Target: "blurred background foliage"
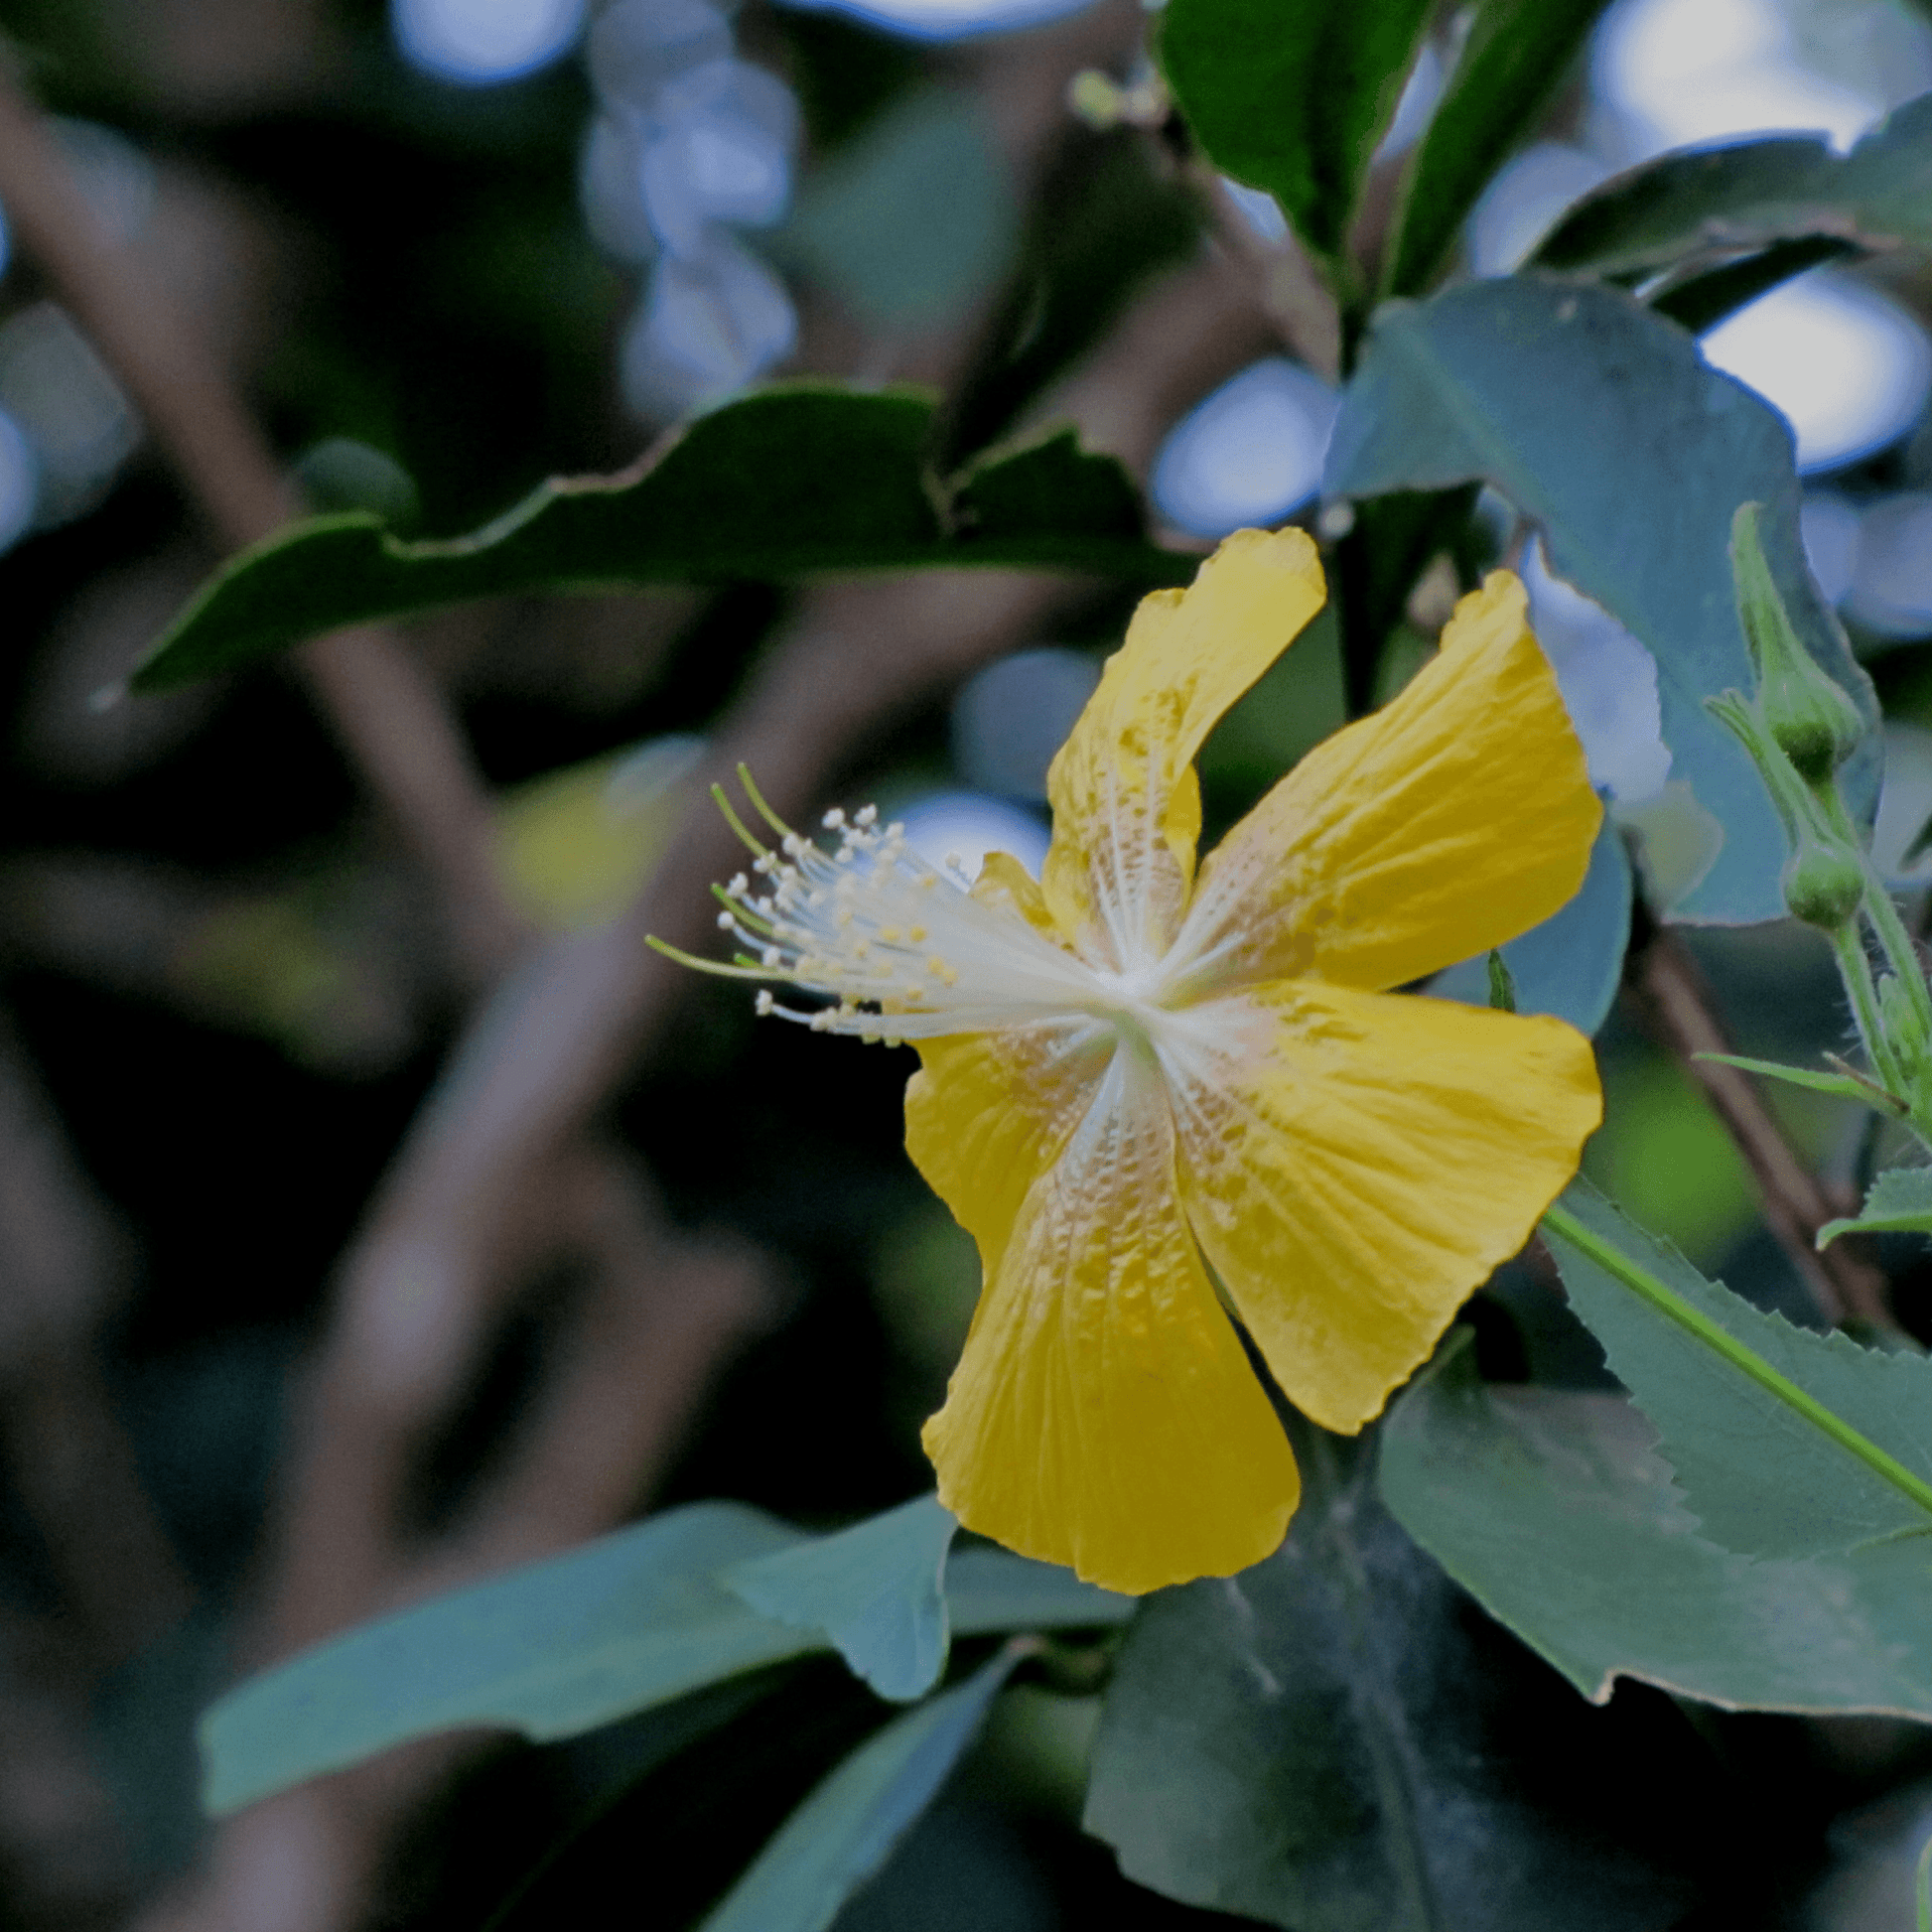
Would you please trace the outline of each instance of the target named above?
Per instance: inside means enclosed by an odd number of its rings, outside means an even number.
[[[1045,24],[1023,4],[714,9],[684,0],[4,0],[0,29],[104,222],[148,261],[218,350],[317,507],[373,507],[414,535],[473,529],[549,475],[618,469],[686,413],[770,373],[943,381],[947,458],[998,442],[1178,266],[1282,239],[1271,207],[1215,193],[1147,97],[1133,7]],[[196,1710],[235,1671],[299,1367],[328,1324],[331,1275],[454,1035],[467,993],[410,863],[296,684],[277,672],[98,707],[217,559],[114,379],[27,257],[11,253],[0,281],[0,534],[12,645],[1,669],[0,937],[7,1018],[0,1039],[0,1281],[34,1319],[1,1316],[0,1923],[33,1929],[123,1923],[206,1856],[189,1729]],[[616,1103],[618,1139],[648,1168],[670,1226],[757,1245],[775,1284],[667,1441],[649,1501],[731,1495],[816,1526],[888,1506],[925,1486],[916,1426],[940,1397],[977,1286],[972,1250],[902,1158],[898,1096],[910,1059],[755,1023],[738,993],[697,985]],[[534,927],[582,931],[626,899],[663,849],[666,791],[796,606],[792,594],[747,587],[583,600],[510,599],[418,622],[409,643],[457,713],[495,805],[505,894]],[[660,1720],[471,1761],[384,1855],[372,1909],[384,1925],[482,1926],[561,1840],[571,1847],[507,1923],[618,1909],[683,1924],[874,1717],[838,1666],[811,1663],[759,1710],[667,1765]],[[1714,331],[1706,350],[1781,406],[1797,428],[1812,562],[1885,696],[1891,770],[1878,844],[1900,875],[1932,797],[1932,280],[1893,259],[1796,281]],[[1932,81],[1932,23],[1885,0],[1617,0],[1476,210],[1461,243],[1468,272],[1509,269],[1579,193],[1667,146],[1775,128],[1828,127],[1841,145]],[[1932,1749],[1906,1725],[1721,1717],[1627,1685],[1570,1761],[1585,1806],[1661,1778],[1697,1818],[1698,1924],[1883,1925],[1932,1806]],[[1077,1824],[1096,1701],[1024,1684],[842,1932],[1212,1923],[1126,1880]],[[1131,602],[1100,591],[943,698],[901,712],[833,776],[831,796],[879,800],[936,849],[1043,849],[1043,771]],[[1170,542],[1312,512],[1334,375],[1280,352],[1260,307],[1238,355],[1212,346],[1175,377],[1151,467],[1154,509]],[[1623,1005],[1600,1036],[1610,1107],[1588,1169],[1640,1220],[1771,1306],[1805,1307],[1727,1134]],[[506,1304],[481,1368],[414,1467],[414,1529],[428,1538],[489,1485],[584,1292],[561,1266]],[[1802,1060],[1849,1039],[1824,945],[1783,925],[1690,934],[1743,1052]],[[1525,570],[1599,774],[1633,815],[1658,791],[1654,702],[1588,607],[1531,557]],[[1202,763],[1210,824],[1225,824],[1346,712],[1337,636],[1317,626],[1216,733]],[[1488,1369],[1595,1387],[1601,1363],[1543,1280],[1514,1268],[1475,1311]],[[1778,1093],[1788,1133],[1826,1173],[1852,1175],[1863,1128],[1848,1110]],[[1463,16],[1444,7],[1388,142],[1393,153],[1425,127]],[[1380,662],[1380,696],[1418,663],[1446,607],[1426,581]],[[1932,1270],[1902,1243],[1888,1256],[1901,1319],[1932,1342]],[[1576,1700],[1539,1679],[1522,1708],[1570,1740]],[[1464,573],[1501,541],[1477,513]]]

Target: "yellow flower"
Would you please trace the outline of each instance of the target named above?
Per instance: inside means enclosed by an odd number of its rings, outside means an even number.
[[[1430,1352],[1465,1296],[1526,1240],[1601,1117],[1589,1043],[1568,1026],[1388,991],[1507,940],[1556,911],[1581,886],[1601,812],[1516,579],[1500,572],[1458,605],[1438,655],[1387,708],[1333,736],[1275,787],[1194,874],[1201,805],[1192,759],[1214,724],[1316,613],[1325,595],[1314,545],[1294,530],[1229,537],[1185,591],[1149,596],[1049,773],[1053,840],[1037,887],[1012,858],[993,854],[972,890],[925,865],[871,814],[827,816],[843,842],[833,853],[791,835],[757,863],[768,886],[734,880],[722,921],[754,949],[732,972],[790,982],[837,1002],[811,1014],[758,1004],[820,1029],[915,1043],[922,1061],[905,1098],[910,1158],[979,1244],[985,1285],[962,1358],[924,1435],[943,1500],[968,1528],[1130,1593],[1246,1567],[1278,1547],[1300,1492],[1293,1452],[1228,1313],[1230,1308],[1294,1405],[1328,1430],[1358,1431]]]

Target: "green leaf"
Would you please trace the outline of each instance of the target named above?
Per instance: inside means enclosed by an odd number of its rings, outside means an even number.
[[[1610,1932],[1675,1923],[1685,1901],[1674,1877],[1645,1859],[1645,1828],[1634,1811],[1619,1819],[1612,1778],[1584,1782],[1573,1774],[1578,1753],[1602,1749],[1602,1719],[1461,1607],[1453,1587],[1378,1505],[1368,1447],[1323,1437],[1302,1425],[1294,1433],[1306,1488],[1286,1545],[1276,1556],[1230,1580],[1204,1580],[1147,1597],[1120,1650],[1096,1738],[1085,1825],[1115,1848],[1125,1875],[1184,1902],[1304,1932]]]
[[[352,1629],[242,1685],[212,1706],[202,1722],[206,1807],[218,1816],[304,1779],[342,1768],[410,1738],[463,1726],[507,1726],[538,1740],[570,1735],[735,1674],[824,1646],[823,1636],[760,1617],[718,1584],[713,1573],[727,1565],[794,1544],[799,1533],[755,1510],[731,1503],[703,1503],[669,1513],[555,1558]]]
[[[1713,866],[1671,910],[1680,918],[1747,922],[1782,916],[1783,829],[1750,759],[1704,707],[1707,696],[1753,686],[1753,671],[1735,610],[1728,558],[1730,516],[1741,501],[1759,501],[1764,545],[1781,595],[1808,649],[1875,722],[1875,697],[1809,574],[1798,530],[1799,493],[1788,428],[1760,398],[1703,363],[1690,337],[1615,291],[1521,275],[1464,285],[1422,304],[1393,304],[1380,314],[1332,434],[1324,486],[1330,495],[1371,496],[1484,479],[1543,529],[1553,570],[1607,610],[1657,658],[1664,737],[1682,773],[1726,835]],[[1868,819],[1875,799],[1878,757],[1874,739],[1841,772],[1855,809]]]
[[[943,1579],[957,1520],[931,1496],[924,1496],[834,1535],[810,1539],[735,1565],[721,1573],[719,1581],[761,1615],[795,1628],[826,1633],[852,1670],[883,1698],[901,1702],[925,1695],[944,1668],[949,1638]]]
[[[1932,246],[1932,95],[1923,95],[1896,110],[1841,158],[1816,136],[1782,136],[1668,154],[1613,179],[1580,201],[1531,257],[1535,266],[1631,280],[1696,263],[1713,264],[1777,244],[1821,237],[1868,250]]]
[[[1425,0],[1380,0],[1373,6],[1350,0],[1170,0],[1162,21],[1160,56],[1169,84],[1194,136],[1217,168],[1238,181],[1273,194],[1304,242],[1332,266],[1338,262],[1372,155],[1392,119],[1431,10]]]
[[[933,327],[981,300],[1009,272],[1019,249],[1022,215],[997,131],[977,94],[935,84],[899,98],[846,148],[806,176],[793,216],[770,242],[773,254],[802,268],[839,298],[855,318],[875,333],[899,333]]]
[[[960,1637],[1003,1631],[1108,1626],[1125,1622],[1134,1612],[1135,1600],[1078,1580],[1071,1570],[989,1547],[975,1547],[955,1552],[946,1571],[946,1597],[952,1631]]]
[[[1660,1432],[1660,1445],[1706,1537],[1751,1557],[1789,1557],[1850,1550],[1880,1538],[1924,1534],[1932,1531],[1932,1512],[1787,1402],[1775,1399],[1705,1342],[1662,1314],[1553,1224],[1545,1228],[1574,1308],[1605,1348],[1610,1367]],[[1801,1329],[1700,1276],[1674,1249],[1644,1232],[1581,1178],[1560,1203],[1595,1241],[1657,1279],[1706,1320],[1740,1343],[1922,1485],[1932,1477],[1932,1358],[1866,1350],[1842,1333],[1823,1335]]]
[[[1823,263],[1863,253],[1853,245],[1827,236],[1811,236],[1770,246],[1742,260],[1680,280],[1646,295],[1647,306],[1698,336],[1779,284]]]
[[[1406,175],[1383,280],[1384,293],[1401,296],[1421,293],[1437,279],[1470,210],[1507,155],[1526,138],[1541,107],[1561,83],[1605,0],[1481,0],[1459,60]]]
[[[1078,1583],[1070,1573],[995,1550],[967,1550],[950,1566],[945,1610],[935,1610],[937,1506],[924,1501],[817,1539],[744,1505],[706,1502],[673,1511],[561,1555],[357,1627],[248,1681],[212,1705],[202,1722],[206,1806],[217,1815],[424,1734],[468,1726],[510,1727],[538,1740],[569,1736],[769,1663],[837,1647],[861,1675],[902,1687],[926,1662],[934,1626],[967,1635],[1011,1629],[1098,1626],[1124,1619],[1130,1601]],[[870,1589],[859,1557],[877,1558],[887,1581]],[[748,1590],[785,1613],[764,1615],[741,1591]]]
[[[1758,1560],[1724,1549],[1700,1534],[1644,1416],[1620,1397],[1480,1384],[1465,1330],[1396,1403],[1382,1432],[1379,1474],[1382,1499],[1408,1532],[1494,1615],[1595,1703],[1607,1703],[1619,1676],[1725,1708],[1932,1718],[1932,1652],[1923,1612],[1924,1544],[1898,1539],[1835,1557]]]
[[[1495,1005],[1493,961],[1500,963],[1511,984],[1517,1012],[1557,1016],[1590,1036],[1604,1024],[1618,989],[1629,934],[1633,888],[1630,864],[1618,831],[1606,813],[1581,890],[1555,914],[1485,958],[1467,960],[1439,973],[1425,988],[1429,995],[1472,1005]]]
[[[1846,1232],[1932,1232],[1932,1168],[1886,1171],[1875,1177],[1858,1216],[1833,1220],[1820,1229],[1817,1245],[1821,1248]]]
[[[897,1718],[823,1780],[780,1829],[719,1906],[704,1921],[700,1932],[818,1932],[830,1925],[847,1899],[880,1869],[902,1835],[926,1808],[980,1728],[989,1706],[1024,1653],[1016,1644],[991,1660],[970,1679]]]
[[[1857,1101],[1865,1106],[1901,1114],[1906,1110],[1873,1082],[1846,1073],[1832,1073],[1800,1068],[1747,1056],[1701,1051],[1693,1057],[1725,1064],[1791,1085]]]
[[[1155,549],[1141,537],[1137,495],[1115,460],[1083,455],[1065,431],[979,466],[967,477],[960,528],[941,517],[955,507],[923,466],[934,414],[929,397],[907,393],[869,394],[804,383],[752,396],[697,420],[653,462],[617,476],[551,481],[480,531],[452,540],[401,542],[366,513],[315,518],[278,533],[225,565],[168,630],[131,679],[136,691],[160,691],[248,663],[330,628],[493,595],[542,589],[596,591],[649,583],[777,580],[823,572],[977,565],[1085,571],[1148,587],[1188,582],[1199,559]]]

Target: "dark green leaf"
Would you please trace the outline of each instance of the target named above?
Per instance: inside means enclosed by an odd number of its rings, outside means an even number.
[[[1161,61],[1171,87],[1196,139],[1217,168],[1238,181],[1273,194],[1306,244],[1332,264],[1338,262],[1370,160],[1394,113],[1431,9],[1425,0],[1381,0],[1370,6],[1351,0],[1170,0],[1161,25]]]
[[[1645,1418],[1618,1396],[1482,1386],[1464,1334],[1399,1399],[1381,1434],[1380,1483],[1383,1500],[1405,1528],[1492,1613],[1596,1703],[1607,1702],[1619,1675],[1726,1708],[1822,1713],[1866,1712],[1932,1720],[1932,1641],[1923,1612],[1924,1542],[1900,1539],[1830,1559],[1755,1560],[1721,1548],[1699,1534]]]
[[[721,1573],[720,1581],[759,1613],[784,1624],[827,1635],[853,1670],[884,1698],[900,1702],[922,1696],[937,1680],[945,1664],[949,1637],[943,1584],[947,1554],[958,1523],[932,1496],[924,1496],[834,1535],[803,1541],[739,1564]]]
[[[1664,734],[1680,773],[1726,835],[1713,867],[1672,910],[1683,918],[1745,922],[1780,917],[1784,831],[1748,757],[1703,706],[1708,695],[1753,687],[1752,668],[1734,607],[1728,555],[1730,516],[1742,500],[1763,503],[1761,530],[1780,592],[1808,648],[1875,721],[1873,692],[1809,575],[1798,530],[1799,493],[1788,428],[1758,397],[1703,363],[1690,337],[1616,291],[1521,276],[1464,285],[1423,304],[1392,305],[1379,317],[1331,437],[1325,485],[1330,494],[1372,496],[1486,479],[1543,528],[1553,568],[1632,630],[1657,659]],[[1867,816],[1876,798],[1876,742],[1857,752],[1842,773],[1856,808]]]
[[[1473,484],[1438,491],[1389,491],[1358,503],[1353,524],[1335,549],[1332,571],[1337,609],[1341,613],[1347,705],[1351,717],[1373,709],[1379,668],[1390,635],[1403,621],[1410,594],[1431,560],[1452,549],[1466,531],[1478,492]]]
[[[1495,1005],[1493,961],[1499,960],[1512,985],[1516,1012],[1555,1015],[1587,1035],[1594,1035],[1607,1017],[1618,988],[1629,933],[1633,887],[1630,865],[1619,834],[1606,813],[1583,887],[1562,910],[1487,957],[1462,962],[1434,977],[1427,989],[1430,995],[1473,1005]]]
[[[768,1844],[720,1905],[703,1922],[702,1932],[819,1932],[833,1921],[845,1901],[881,1867],[899,1839],[932,1800],[982,1725],[988,1708],[1023,1654],[1016,1645],[996,1656],[967,1681],[897,1717],[822,1781]]]
[[[1082,455],[1064,433],[983,465],[970,475],[971,507],[993,532],[945,527],[923,457],[933,424],[930,399],[907,393],[868,394],[804,384],[753,396],[698,420],[650,464],[614,477],[554,481],[470,537],[402,543],[365,514],[313,519],[267,540],[229,563],[180,617],[132,678],[136,690],[161,690],[239,666],[331,627],[498,594],[542,589],[599,590],[653,582],[778,580],[816,572],[1008,564],[1095,572],[1140,586],[1185,583],[1198,560],[1150,547],[1124,508],[1138,499],[1114,460]]]
[[[1678,281],[1646,297],[1649,306],[1691,333],[1700,335],[1775,286],[1822,263],[1861,253],[1854,245],[1828,236],[1812,236],[1775,244],[1743,260]]]
[[[1420,294],[1437,279],[1470,210],[1506,156],[1531,133],[1538,112],[1564,78],[1605,0],[1481,0],[1455,69],[1406,175],[1382,286],[1388,295]]]
[[[1455,1590],[1377,1504],[1368,1449],[1296,1430],[1306,1489],[1287,1544],[1278,1555],[1230,1580],[1205,1580],[1148,1597],[1119,1654],[1096,1743],[1085,1823],[1115,1848],[1126,1875],[1183,1901],[1306,1932],[1617,1932],[1676,1923],[1677,1885],[1645,1857],[1646,1826],[1591,1803],[1599,1788],[1576,1773],[1592,1715],[1561,1685],[1460,1610]]]
[[[1609,1365],[1659,1431],[1662,1449],[1705,1535],[1724,1547],[1751,1557],[1788,1557],[1840,1551],[1908,1532],[1920,1553],[1932,1551],[1932,1519],[1912,1499],[1650,1306],[1554,1230],[1546,1232],[1574,1307],[1606,1350]],[[1636,1226],[1588,1183],[1580,1179],[1561,1202],[1595,1236],[1657,1278],[1912,1473],[1932,1480],[1932,1358],[1865,1349],[1845,1334],[1804,1331],[1704,1278],[1670,1247]]]
[[[1846,1232],[1932,1232],[1932,1168],[1888,1171],[1875,1176],[1858,1216],[1830,1221],[1821,1229],[1818,1239],[1820,1248]]]
[[[1932,245],[1932,94],[1898,108],[1841,159],[1817,137],[1784,136],[1668,154],[1607,182],[1578,204],[1534,253],[1535,266],[1629,279],[1807,238],[1824,237],[1869,250]]]

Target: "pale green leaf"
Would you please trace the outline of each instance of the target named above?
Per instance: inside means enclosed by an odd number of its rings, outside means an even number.
[[[1465,1335],[1398,1400],[1381,1434],[1380,1486],[1386,1504],[1411,1535],[1492,1613],[1597,1704],[1607,1701],[1619,1676],[1726,1708],[1825,1714],[1869,1713],[1932,1721],[1932,1635],[1922,1610],[1927,1544],[1913,1537],[1831,1556],[1757,1560],[1724,1549],[1701,1535],[1643,1415],[1620,1397],[1480,1384]]]
[[[1754,674],[1735,610],[1728,555],[1730,519],[1740,501],[1760,502],[1764,545],[1778,589],[1807,647],[1875,723],[1876,699],[1808,572],[1798,528],[1799,493],[1788,427],[1761,399],[1702,361],[1690,337],[1618,291],[1520,275],[1461,286],[1422,304],[1391,304],[1380,313],[1331,436],[1324,486],[1329,495],[1375,497],[1391,491],[1440,489],[1475,478],[1491,483],[1543,531],[1553,569],[1619,620],[1648,648],[1658,665],[1663,734],[1679,770],[1725,834],[1713,866],[1671,911],[1684,918],[1746,922],[1782,916],[1783,828],[1748,756],[1704,706],[1711,695],[1752,688]],[[1840,773],[1855,810],[1868,819],[1876,795],[1877,750],[1868,741]]]
[[[1819,1248],[1847,1232],[1932,1232],[1932,1169],[1892,1170],[1875,1176],[1858,1216],[1830,1221],[1818,1233]]]
[[[1548,1238],[1576,1311],[1605,1348],[1610,1366],[1660,1432],[1660,1444],[1707,1538],[1754,1558],[1841,1551],[1909,1531],[1919,1552],[1931,1551],[1932,1515],[1895,1485],[1642,1299],[1560,1234],[1549,1229]],[[1932,1358],[1867,1350],[1843,1334],[1802,1330],[1700,1276],[1676,1251],[1639,1228],[1586,1181],[1578,1180],[1561,1202],[1590,1233],[1643,1269],[1922,1481],[1932,1477]]]
[[[1904,1111],[1874,1083],[1846,1074],[1799,1068],[1747,1056],[1700,1051],[1695,1057],[1728,1065],[1788,1084],[1859,1102],[1863,1105],[1893,1112]]]
[[[881,1696],[897,1702],[920,1697],[935,1684],[945,1664],[949,1637],[943,1580],[956,1520],[933,1496],[924,1496],[833,1535],[796,1543],[722,1571],[720,1581],[759,1614],[796,1628],[825,1632],[854,1672]]]

